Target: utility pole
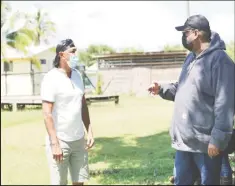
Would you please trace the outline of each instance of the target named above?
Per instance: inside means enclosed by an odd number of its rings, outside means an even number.
[[[188,0],[186,1],[187,5],[187,18],[190,17],[190,1]]]

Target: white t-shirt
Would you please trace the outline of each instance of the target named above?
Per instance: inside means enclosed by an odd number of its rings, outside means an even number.
[[[71,78],[68,77],[63,69],[58,68],[54,68],[48,72],[44,77],[41,84],[41,99],[45,101],[54,102],[52,115],[53,117],[54,125],[56,130],[57,136],[60,140],[67,141],[75,141],[81,139],[84,135],[84,127],[82,117],[82,98],[84,94],[84,89],[83,80],[80,72],[76,70],[72,70]]]

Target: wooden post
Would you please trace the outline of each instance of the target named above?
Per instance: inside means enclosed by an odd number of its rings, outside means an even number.
[[[13,112],[17,112],[17,103],[15,101],[13,104],[12,102],[12,107],[13,105],[12,110]]]
[[[115,96],[115,105],[119,104],[119,96]]]
[[[5,94],[7,97],[7,91],[8,93],[7,88],[7,71],[5,71]]]
[[[35,94],[35,86],[34,73],[32,59],[30,62],[30,71],[32,82],[32,90],[34,96]]]
[[[190,17],[190,2],[191,1],[187,0],[187,18]]]

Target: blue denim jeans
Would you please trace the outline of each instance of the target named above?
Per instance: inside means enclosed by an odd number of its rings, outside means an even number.
[[[220,176],[223,177],[227,177],[232,178],[232,169],[230,165],[229,160],[228,154],[224,154],[222,159],[222,163]]]
[[[219,155],[215,157],[211,158],[205,153],[196,153],[180,151],[176,151],[174,170],[175,185],[193,185],[195,180],[195,169],[198,169],[201,177],[201,185],[219,185],[220,183],[220,174],[222,159],[222,155]]]

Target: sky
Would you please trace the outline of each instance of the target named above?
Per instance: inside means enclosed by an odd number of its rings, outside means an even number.
[[[56,23],[57,31],[55,37],[51,40],[51,44],[57,44],[60,40],[68,38],[73,39],[77,47],[81,49],[85,49],[91,44],[106,44],[118,50],[127,47],[133,47],[142,49],[145,51],[158,51],[168,44],[170,45],[181,44],[181,33],[175,30],[175,26],[183,25],[187,18],[187,1],[40,1],[9,1],[14,11],[17,10],[32,13],[36,11],[36,7],[40,7],[49,13],[50,19]],[[234,1],[189,1],[190,9],[190,15],[201,14],[205,16],[209,21],[212,30],[218,32],[221,37],[226,43],[234,40]]]

